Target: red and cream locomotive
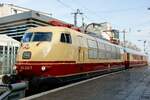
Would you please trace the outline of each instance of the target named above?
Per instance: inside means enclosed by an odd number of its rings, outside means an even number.
[[[109,42],[80,32],[70,28],[57,26],[45,26],[43,27],[38,27],[30,29],[25,33],[22,40],[22,44],[19,50],[17,57],[16,67],[17,75],[18,76],[23,80],[35,80],[36,78],[35,84],[39,82],[42,84],[48,84],[58,82],[68,81],[76,79],[93,75],[97,75],[102,73],[104,72],[108,72],[127,68],[136,66],[134,67],[142,66],[147,64],[147,57],[145,54],[126,48],[113,44]]]

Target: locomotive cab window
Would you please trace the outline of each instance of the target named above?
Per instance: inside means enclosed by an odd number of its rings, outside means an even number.
[[[71,35],[66,33],[62,33],[60,39],[61,42],[66,43],[70,43],[71,45],[72,42]]]
[[[22,42],[30,42],[32,35],[32,33],[25,33],[25,35],[23,35]]]
[[[45,41],[51,41],[52,35],[52,33],[50,32],[33,32],[35,33],[29,32],[31,33],[27,33],[23,36],[22,41],[23,42],[32,42]]]
[[[36,32],[38,33],[34,34],[34,36],[32,40],[33,41],[51,41],[52,33],[48,32]]]

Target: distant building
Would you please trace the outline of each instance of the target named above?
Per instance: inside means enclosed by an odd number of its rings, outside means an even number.
[[[119,44],[119,31],[115,29],[112,29],[112,25],[111,24],[107,22],[102,22],[104,23],[92,23],[87,25],[86,28],[86,32],[91,35],[98,37],[102,39],[110,41],[110,42],[115,44]]]

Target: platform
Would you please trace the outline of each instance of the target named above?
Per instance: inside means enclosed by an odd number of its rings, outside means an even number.
[[[117,72],[112,74],[100,76],[95,78],[77,83],[66,86],[53,90],[52,90],[35,95],[34,95],[30,97],[24,98],[24,100],[150,100],[150,68],[148,67],[141,67],[139,68],[135,68],[123,71]]]

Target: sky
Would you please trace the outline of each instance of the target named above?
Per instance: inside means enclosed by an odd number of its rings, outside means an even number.
[[[52,14],[52,17],[54,17],[70,23],[73,23],[73,16],[71,13],[75,12],[77,8],[78,9],[82,12],[85,20],[85,23],[98,22],[96,23],[108,22],[112,24],[112,27],[117,29],[121,31],[125,29],[127,31],[126,36],[126,40],[133,42],[135,44],[142,49],[143,49],[143,41],[146,40],[147,42],[146,44],[147,50],[150,54],[150,42],[147,41],[150,41],[150,10],[146,9],[150,7],[150,1],[148,0],[0,0],[0,3],[5,3],[14,4],[23,7]],[[81,25],[81,16],[78,16],[78,25]],[[121,38],[119,39],[122,39],[123,34],[120,33]],[[142,41],[138,41],[139,40],[140,40]]]

